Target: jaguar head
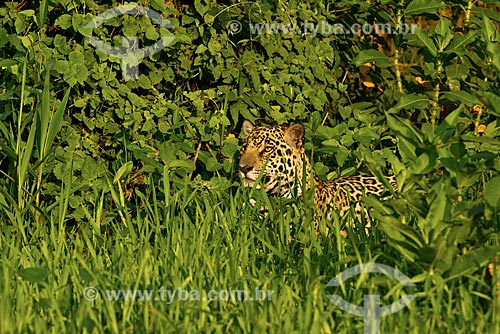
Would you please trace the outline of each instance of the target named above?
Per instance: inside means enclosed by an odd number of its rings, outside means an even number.
[[[296,124],[289,126],[254,126],[250,121],[244,121],[242,129],[246,136],[246,140],[240,152],[239,169],[243,181],[243,185],[247,187],[253,187],[262,172],[262,181],[266,192],[270,194],[274,194],[278,193],[284,196],[290,196],[290,191],[298,181],[302,181],[303,163],[303,156],[304,126],[301,124]]]

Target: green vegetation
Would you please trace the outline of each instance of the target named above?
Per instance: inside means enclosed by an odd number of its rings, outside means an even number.
[[[2,229],[0,236],[0,333],[363,333],[363,319],[343,311],[328,300],[327,295],[339,295],[351,304],[362,305],[364,294],[380,295],[382,305],[390,304],[411,293],[418,297],[405,309],[381,319],[381,333],[500,333],[500,272],[494,258],[499,253],[500,205],[500,93],[499,2],[454,0],[282,2],[276,1],[138,1],[168,19],[173,27],[166,30],[145,16],[125,15],[107,20],[100,28],[90,29],[86,25],[117,2],[83,0],[37,1],[0,4],[0,214]],[[338,219],[331,235],[315,235],[311,199],[307,192],[302,200],[269,198],[261,190],[240,188],[236,167],[242,120],[279,124],[302,122],[306,125],[306,149],[313,159],[316,172],[324,179],[357,173],[396,174],[399,188],[392,198],[382,201],[368,197],[363,204],[373,209],[375,225],[368,237],[360,228],[343,239],[338,231],[348,217]],[[142,46],[152,45],[161,37],[174,37],[173,44],[140,62],[138,80],[123,80],[121,59],[96,50],[86,38],[92,35],[117,48],[126,44],[123,36],[136,37]],[[341,271],[369,261],[393,266],[412,279],[416,287],[403,287],[391,278],[376,274],[356,276],[340,288],[326,286]],[[251,294],[258,289],[269,293],[261,301],[207,300],[210,291],[245,290]],[[417,27],[409,34],[341,33],[335,29],[355,27],[368,29],[375,23],[388,23],[394,29],[413,24]],[[110,298],[110,290],[153,291],[151,298]],[[261,205],[270,209],[266,217],[259,215]],[[318,28],[313,35],[305,32],[304,27]],[[255,208],[247,204],[251,196],[258,202]],[[178,293],[170,303],[167,291]],[[266,22],[277,26],[255,26]]]

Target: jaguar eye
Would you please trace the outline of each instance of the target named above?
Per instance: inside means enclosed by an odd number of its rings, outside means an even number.
[[[265,154],[266,153],[269,153],[273,151],[273,147],[269,145],[266,145],[264,149]]]

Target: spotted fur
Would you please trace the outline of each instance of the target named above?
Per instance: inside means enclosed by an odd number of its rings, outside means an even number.
[[[304,179],[308,190],[314,182],[314,201],[318,216],[325,215],[329,217],[332,209],[337,211],[342,218],[354,203],[356,215],[360,218],[362,209],[360,201],[363,196],[373,195],[381,196],[387,191],[383,183],[379,181],[376,177],[360,175],[343,177],[327,181],[320,180],[315,174],[311,172],[311,167],[303,146],[304,142],[304,128],[302,124],[296,124],[289,126],[255,126],[246,120],[243,124],[243,131],[246,136],[246,140],[240,152],[239,168],[244,186],[249,187],[253,186],[262,172],[262,185],[268,194],[289,197],[296,191],[299,197],[302,193],[302,183]],[[396,183],[392,175],[386,178],[392,187],[396,190]]]

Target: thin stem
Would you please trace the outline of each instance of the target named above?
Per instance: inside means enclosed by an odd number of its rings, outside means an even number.
[[[434,129],[435,122],[439,114],[440,110],[439,102],[440,86],[440,81],[441,73],[443,72],[443,68],[441,59],[437,59],[437,77],[438,79],[434,88],[434,92],[431,111],[431,124]]]
[[[470,22],[471,16],[471,12],[474,2],[473,0],[469,0],[467,3],[467,6],[465,10],[465,18],[464,22],[465,26],[468,26]]]
[[[399,93],[403,94],[404,92],[401,75],[400,66],[400,52],[399,54],[400,39],[398,35],[396,35],[394,39],[395,45],[394,58],[393,56],[394,62],[394,66],[396,81],[397,89]],[[400,33],[401,29],[401,22],[403,18],[403,13],[401,9],[397,9],[396,20],[396,32]]]
[[[404,93],[404,89],[403,88],[401,74],[399,60],[399,49],[397,44],[395,48],[394,59],[394,65],[395,71],[396,81],[398,92],[402,94]]]

